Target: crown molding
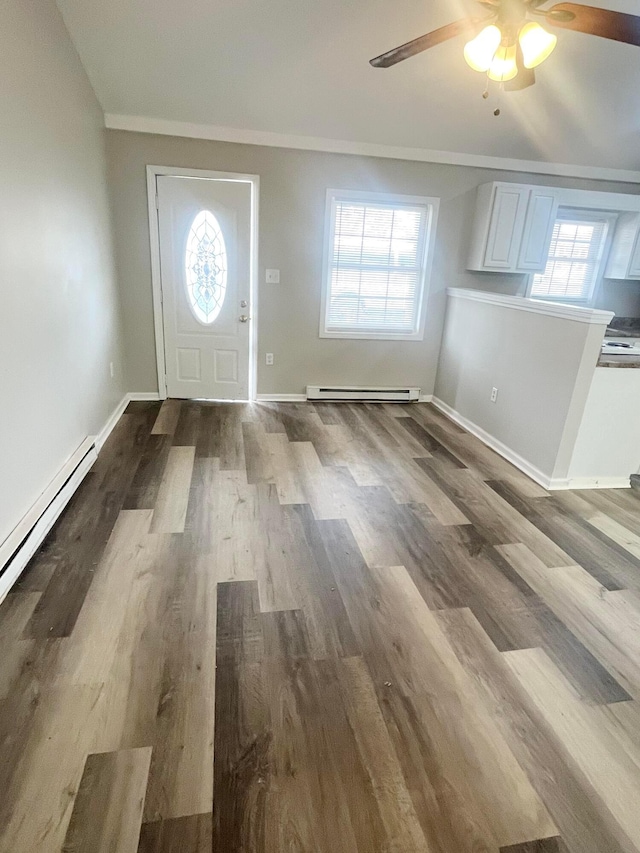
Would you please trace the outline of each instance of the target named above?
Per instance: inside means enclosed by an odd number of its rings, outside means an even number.
[[[640,184],[640,172],[613,168],[524,160],[485,155],[406,147],[259,131],[146,117],[105,113],[105,126],[110,129],[206,140],[354,155],[509,171]]]

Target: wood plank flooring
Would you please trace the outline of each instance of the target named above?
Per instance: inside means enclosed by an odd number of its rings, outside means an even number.
[[[429,405],[273,404],[215,404],[171,400],[130,404],[83,484],[0,610],[0,853],[457,853],[640,853],[640,499],[631,490],[549,494]]]

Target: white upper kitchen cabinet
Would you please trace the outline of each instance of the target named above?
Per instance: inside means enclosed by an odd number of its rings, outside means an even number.
[[[553,189],[505,182],[494,182],[479,186],[470,249],[467,266],[469,270],[521,273],[544,271],[558,206],[557,194]]]
[[[640,213],[621,213],[618,218],[606,268],[604,274],[606,278],[636,280],[640,279]]]
[[[557,214],[558,206],[557,194],[547,189],[531,188],[527,203],[527,213],[523,230],[518,259],[518,271],[531,272],[545,271],[553,229]]]

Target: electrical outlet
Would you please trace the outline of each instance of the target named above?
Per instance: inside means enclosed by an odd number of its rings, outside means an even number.
[[[280,270],[276,269],[266,269],[266,283],[279,284],[280,282]]]
[[[266,365],[271,366],[274,364],[274,354],[272,353],[266,353]]]
[[[113,380],[114,377],[114,366],[113,362],[110,362],[110,375]]]
[[[498,393],[498,388],[494,387],[493,387],[491,391],[490,400],[493,404],[497,401]]]

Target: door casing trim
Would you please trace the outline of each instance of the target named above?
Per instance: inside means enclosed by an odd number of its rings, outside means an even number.
[[[248,380],[249,400],[255,400],[257,392],[258,322],[258,250],[259,176],[255,175],[155,165],[147,165],[147,192],[150,244],[153,309],[158,386],[158,397],[163,400],[167,398],[167,393],[161,271],[159,226],[157,202],[157,178],[161,176],[176,177],[187,177],[208,180],[231,180],[251,184],[250,265],[250,292],[251,322],[249,340],[249,375]]]

